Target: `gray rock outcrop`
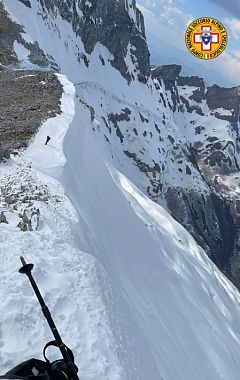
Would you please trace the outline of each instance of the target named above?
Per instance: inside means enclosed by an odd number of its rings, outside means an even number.
[[[0,223],[3,223],[8,224],[7,218],[6,217],[3,211],[0,213]]]
[[[4,7],[2,2],[0,2],[0,63],[3,67],[10,65],[18,67],[18,59],[16,54],[14,50],[14,43],[15,41],[23,45],[27,49],[29,50],[29,61],[40,66],[45,68],[50,66],[49,62],[43,51],[40,48],[37,41],[33,43],[28,42],[23,39],[22,34],[24,31],[23,27],[10,19]],[[28,1],[23,2],[27,7]]]
[[[144,21],[143,16],[136,6],[135,0],[130,4],[125,0],[121,0],[117,1],[113,0],[92,0],[89,2],[84,1],[68,0],[68,2],[64,2],[60,0],[41,0],[43,11],[50,12],[54,12],[54,9],[58,9],[60,16],[71,24],[74,32],[80,37],[84,45],[86,54],[91,54],[98,42],[107,47],[114,58],[109,62],[119,71],[130,83],[133,78],[129,70],[125,59],[128,51],[129,45],[132,62],[136,65],[136,75],[141,82],[146,83],[150,73],[150,55],[146,41]],[[87,66],[87,57],[83,54],[81,57]],[[130,16],[130,10],[135,14],[135,21]],[[81,11],[82,15],[80,18],[77,8]],[[103,58],[101,61],[104,64]]]
[[[0,72],[0,96],[1,100],[0,105],[0,161],[9,157],[11,153],[15,153],[22,148],[26,148],[30,140],[37,131],[42,122],[51,117],[53,117],[60,112],[60,100],[62,92],[62,86],[55,75],[51,72],[27,71],[23,70],[19,71],[4,70]]]

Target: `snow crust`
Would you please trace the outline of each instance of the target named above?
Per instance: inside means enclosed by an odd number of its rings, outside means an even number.
[[[28,56],[30,53],[28,49],[27,49],[22,45],[16,41],[14,43],[14,49],[16,53],[19,60],[20,61],[28,61]]]
[[[227,110],[222,107],[218,108],[217,107],[214,111],[214,113],[219,113],[220,115],[227,116],[232,116],[232,112],[229,110]]]

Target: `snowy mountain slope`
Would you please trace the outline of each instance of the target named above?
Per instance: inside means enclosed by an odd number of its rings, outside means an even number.
[[[146,79],[148,54],[146,50],[143,25],[137,30],[143,33],[134,49],[130,37],[118,32],[127,29],[126,11],[133,22],[131,6],[126,7],[124,18],[117,21],[118,28],[111,30],[112,39],[106,41],[103,36],[109,35],[108,22],[108,13],[115,15],[115,2],[109,2],[102,8],[95,4],[91,7],[85,7],[82,1],[79,9],[73,7],[67,10],[59,3],[55,1],[52,9],[45,1],[41,5],[36,1],[29,10],[20,3],[14,7],[15,16],[25,27],[25,31],[38,41],[48,57],[58,67],[77,85],[81,104],[92,112],[92,129],[98,124],[98,129],[119,168],[146,194],[169,210],[174,217],[188,229],[218,266],[238,285],[239,207],[235,184],[234,193],[234,202],[230,201],[225,186],[239,170],[230,169],[225,172],[226,180],[220,184],[220,190],[214,185],[216,178],[210,171],[211,182],[204,174],[219,152],[219,145],[210,141],[215,138],[222,139],[221,147],[227,146],[225,161],[230,153],[232,163],[238,155],[238,123],[236,119],[238,112],[237,103],[239,97],[232,91],[222,95],[225,89],[216,92],[215,97],[223,100],[221,104],[214,104],[213,96],[209,96],[210,105],[206,104],[204,83],[195,80],[192,86],[179,84],[179,90],[174,83],[180,71],[175,68],[175,78],[171,81],[171,67],[167,66],[167,71],[161,70],[161,75],[152,72],[153,80],[148,77],[147,85],[138,81],[138,77]],[[206,140],[207,158],[200,164],[198,154],[198,147],[202,138]],[[117,66],[113,61],[116,43],[126,47],[118,51],[119,57]],[[234,120],[223,114],[225,120],[219,119],[219,107],[224,113],[233,111]],[[86,36],[92,34],[106,46],[98,42],[88,41]],[[89,25],[89,17],[95,20],[94,33]],[[200,138],[202,124],[208,124],[208,128]],[[105,93],[109,98],[109,110],[105,104]],[[145,63],[143,68],[139,64],[139,55]],[[82,89],[89,84],[88,95]],[[167,74],[171,83],[163,81]],[[136,31],[135,27],[131,27],[132,37]],[[4,1],[11,10],[11,2]],[[98,94],[98,89],[103,88],[103,94]],[[227,103],[232,98],[233,105]],[[101,13],[104,17],[98,22]],[[207,92],[214,92],[214,87]],[[121,12],[124,11],[120,1]],[[220,135],[220,124],[223,128]],[[194,122],[197,126],[195,133]],[[189,102],[191,96],[195,97]]]
[[[1,279],[1,364],[3,371],[26,357],[40,354],[43,345],[50,335],[26,280],[17,273],[20,252],[38,265],[37,279],[56,320],[64,339],[73,348],[82,379],[98,379],[158,380],[222,379],[235,380],[239,372],[238,355],[239,343],[239,293],[219,271],[185,229],[180,225],[160,206],[150,200],[149,195],[171,210],[165,194],[169,188],[185,191],[202,192],[209,198],[211,189],[191,158],[190,131],[180,120],[189,117],[182,113],[173,113],[174,106],[171,92],[163,81],[149,78],[146,85],[143,80],[146,76],[134,58],[128,37],[125,41],[128,47],[121,52],[119,67],[112,64],[112,46],[103,46],[104,40],[96,44],[92,52],[87,53],[80,38],[89,26],[90,10],[95,11],[96,2],[69,2],[69,9],[60,2],[30,2],[30,7],[19,2],[3,1],[12,17],[24,26],[23,38],[38,42],[49,61],[70,79],[73,84],[61,77],[64,87],[62,115],[45,123],[28,149],[6,165],[1,166],[1,179],[4,184],[13,179],[13,187],[29,186],[43,192],[47,199],[40,199],[33,206],[40,213],[32,221],[35,231],[23,232],[16,228],[18,213],[22,211],[22,200],[13,211],[10,206],[5,211],[10,223],[0,225],[1,247],[6,273]],[[118,1],[123,13],[135,23],[139,15],[129,2]],[[29,56],[17,44],[18,58],[22,67],[29,67]],[[47,133],[53,138],[47,147],[43,146]],[[182,89],[181,97],[188,97],[192,89]],[[115,10],[113,1],[107,1],[108,10]],[[142,38],[138,39],[145,46],[144,34],[141,26]],[[102,23],[101,34],[106,33],[106,24]],[[82,23],[76,23],[76,10]],[[184,105],[184,100],[178,105],[180,112]],[[184,219],[190,216],[184,208]],[[141,50],[135,47],[136,58]],[[73,83],[77,89],[74,100]],[[133,80],[125,79],[128,72]],[[122,70],[125,61],[127,71]]]
[[[128,179],[113,168],[103,150],[99,151],[99,143],[94,143],[93,135],[86,126],[78,129],[78,121],[69,131],[65,139],[64,147],[67,159],[64,176],[65,188],[82,218],[78,239],[81,246],[88,246],[102,262],[113,280],[123,290],[124,298],[134,312],[135,320],[133,326],[140,325],[140,331],[145,334],[140,349],[149,347],[153,355],[158,371],[151,365],[144,351],[144,376],[140,371],[128,378],[159,378],[161,374],[165,379],[183,378],[231,378],[237,375],[228,372],[233,364],[223,364],[225,354],[220,354],[218,349],[222,350],[224,346],[229,348],[227,343],[223,344],[224,337],[218,337],[217,319],[226,317],[234,320],[233,311],[227,311],[228,300],[221,298],[221,292],[228,297],[229,288],[233,302],[237,294],[232,287],[184,229],[178,224],[161,208],[144,196]],[[75,141],[80,141],[81,160],[73,154]],[[115,179],[113,184],[109,178]],[[238,300],[236,306],[238,311]]]
[[[74,350],[82,379],[121,379],[176,379],[176,373],[179,379],[225,378],[234,380],[238,374],[239,324],[239,296],[237,290],[228,282],[186,231],[161,207],[156,205],[137,189],[127,178],[114,168],[104,146],[94,139],[94,135],[88,126],[88,111],[80,129],[78,102],[76,98],[76,114],[64,140],[64,153],[67,163],[63,166],[61,140],[44,148],[42,143],[43,131],[50,132],[54,119],[47,122],[37,136],[32,146],[10,167],[4,167],[4,174],[9,173],[13,180],[15,171],[16,183],[22,183],[22,174],[17,172],[16,167],[23,164],[48,188],[51,195],[57,194],[59,202],[36,203],[41,213],[39,231],[22,233],[16,229],[14,221],[1,227],[1,254],[4,259],[5,273],[1,280],[2,335],[1,361],[3,370],[8,368],[16,362],[33,355],[39,356],[45,340],[50,339],[50,334],[26,278],[17,274],[18,256],[23,253],[38,266],[35,275],[56,320],[64,339]],[[63,187],[51,176],[60,178],[76,209],[63,194]],[[73,106],[62,119],[71,122]],[[68,109],[71,102],[72,86],[68,84]],[[52,165],[51,159],[53,155],[61,158]],[[67,121],[60,134],[64,133],[68,127]]]

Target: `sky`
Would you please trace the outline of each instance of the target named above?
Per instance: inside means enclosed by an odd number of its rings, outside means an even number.
[[[203,77],[208,85],[217,84],[228,87],[240,85],[240,0],[138,0],[138,6],[143,13],[145,18],[145,24],[148,42],[151,55],[151,63],[155,65],[168,64],[174,63],[182,65],[182,75],[197,75]],[[217,19],[223,23],[228,33],[228,44],[224,53],[215,59],[206,61],[195,58],[187,49],[185,43],[185,32],[190,22],[200,17],[212,17]]]

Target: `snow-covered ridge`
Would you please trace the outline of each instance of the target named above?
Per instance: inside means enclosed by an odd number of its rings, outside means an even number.
[[[28,149],[12,157],[8,163],[4,164],[0,170],[1,178],[1,210],[4,214],[3,216],[9,224],[15,227],[19,226],[22,230],[38,230],[41,225],[41,211],[38,206],[42,203],[44,204],[52,203],[56,205],[61,202],[61,197],[60,193],[51,187],[52,183],[47,184],[45,175],[43,181],[41,178],[42,172],[52,171],[56,174],[65,163],[65,157],[61,149],[64,137],[70,124],[73,119],[75,106],[74,101],[75,89],[72,83],[68,81],[65,76],[58,74],[58,78],[63,87],[63,92],[61,102],[61,113],[55,117],[51,118],[44,122]],[[50,135],[52,139],[48,146],[44,145],[47,135]]]
[[[162,184],[177,194],[176,203],[184,216],[188,216],[182,202],[195,185],[200,199],[208,200],[210,190],[201,177],[191,156],[191,123],[199,121],[201,116],[194,109],[191,115],[180,111],[185,104],[179,104],[174,114],[171,93],[162,81],[154,84],[150,78],[146,86],[135,79],[130,85],[111,64],[112,54],[99,42],[91,54],[86,54],[88,65],[84,59],[76,60],[77,54],[83,52],[83,44],[73,31],[70,24],[63,20],[58,13],[55,18],[46,12],[45,19],[38,12],[39,2],[32,2],[32,9],[6,0],[7,7],[24,26],[28,39],[37,40],[44,51],[68,77],[59,77],[64,86],[62,114],[45,123],[32,144],[10,168],[4,167],[5,178],[14,178],[18,186],[31,184],[33,188],[48,187],[47,199],[39,199],[36,207],[40,211],[37,231],[20,232],[13,218],[10,224],[0,224],[0,239],[5,272],[0,279],[2,320],[0,324],[1,349],[0,362],[3,371],[29,356],[40,356],[43,345],[51,336],[27,282],[17,274],[19,253],[37,265],[36,278],[51,310],[65,342],[73,349],[81,378],[88,380],[161,380],[223,379],[236,380],[239,373],[238,351],[240,347],[239,328],[239,294],[235,287],[224,277],[191,236],[163,207],[155,203],[147,196],[146,185]],[[136,67],[131,59],[128,45],[127,65],[132,73]],[[46,133],[52,136],[48,146],[44,146]],[[185,171],[196,173],[196,177],[186,176]],[[169,171],[157,167],[165,163]],[[185,188],[181,187],[181,177],[186,181]],[[77,86],[75,98],[73,83]],[[217,123],[213,115],[210,122]],[[140,156],[143,162],[135,161]]]
[[[106,375],[113,379],[120,379],[121,370],[116,354],[117,348],[107,323],[108,319],[102,291],[108,292],[108,279],[104,280],[104,284],[100,283],[98,277],[105,278],[104,270],[95,258],[77,249],[73,240],[72,227],[78,223],[78,214],[64,193],[64,188],[54,177],[58,177],[66,161],[62,148],[63,138],[75,115],[74,86],[64,75],[57,75],[63,86],[61,106],[62,113],[58,116],[48,120],[44,123],[28,149],[0,168],[1,188],[4,193],[1,198],[1,207],[8,223],[2,223],[0,234],[2,261],[6,269],[1,279],[1,293],[0,302],[3,313],[0,323],[1,335],[1,352],[0,357],[2,373],[30,356],[41,357],[41,349],[45,341],[51,339],[51,335],[29,286],[25,279],[19,276],[17,271],[20,255],[24,255],[26,259],[35,263],[37,269],[36,278],[51,309],[65,341],[78,348],[76,354],[77,362],[81,356],[85,357],[83,365],[85,376],[92,379]],[[46,147],[44,144],[47,134],[51,136],[51,141]],[[82,354],[83,347],[88,347],[88,353]],[[92,363],[97,361],[99,365],[94,369]],[[8,200],[9,196],[13,197],[9,206]],[[101,336],[98,330],[101,325]],[[111,367],[104,364],[111,363]]]
[[[21,156],[26,162],[30,161],[32,163],[33,167],[41,170],[45,169],[47,170],[64,166],[66,160],[62,150],[62,146],[65,134],[66,134],[75,114],[75,104],[74,100],[75,92],[75,86],[68,80],[66,76],[60,74],[56,74],[58,78],[63,86],[63,92],[61,102],[61,109],[62,113],[53,118],[47,120],[42,126],[36,137],[27,151],[23,152]],[[49,150],[43,149],[44,144],[47,135],[51,136],[51,141],[48,146]]]

